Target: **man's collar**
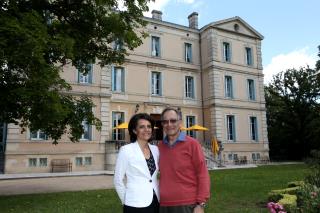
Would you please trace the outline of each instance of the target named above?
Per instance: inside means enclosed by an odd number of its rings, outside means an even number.
[[[168,138],[168,136],[165,136],[163,140],[164,144],[165,144],[169,146],[173,146],[177,143],[180,142],[184,142],[186,137],[186,134],[184,132],[180,132],[178,137],[175,142],[171,145],[170,145]]]

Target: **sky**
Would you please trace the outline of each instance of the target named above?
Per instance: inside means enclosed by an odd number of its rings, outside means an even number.
[[[143,15],[150,17],[153,9],[162,11],[162,20],[183,25],[188,26],[188,21],[187,17],[193,12],[197,12],[199,14],[198,18],[199,28],[209,23],[237,16],[241,17],[245,21],[252,27],[265,37],[262,41],[262,53],[264,80],[266,85],[270,82],[274,74],[287,69],[305,67],[308,65],[312,68],[314,68],[316,61],[320,58],[317,56],[320,43],[320,0],[224,0],[156,0],[149,4],[149,12]]]

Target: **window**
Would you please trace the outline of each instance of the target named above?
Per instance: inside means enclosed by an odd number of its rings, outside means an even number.
[[[90,157],[85,157],[84,165],[91,165],[92,163],[92,158]]]
[[[92,82],[92,74],[93,66],[92,64],[88,64],[87,66],[86,64],[86,69],[87,73],[86,74],[82,73],[79,70],[78,73],[78,82],[84,84],[91,84]]]
[[[233,115],[227,115],[227,140],[231,141],[235,141],[235,119]]]
[[[248,96],[249,100],[255,100],[255,89],[254,80],[250,79],[247,80]]]
[[[81,157],[77,157],[75,158],[76,162],[76,166],[82,166],[83,164],[83,158]]]
[[[185,61],[189,63],[192,62],[192,44],[188,43],[185,43]]]
[[[152,36],[152,48],[151,55],[154,56],[159,57],[160,55],[160,38],[155,36]]]
[[[254,153],[252,153],[252,160],[254,161],[258,160],[256,158],[256,154]]]
[[[191,76],[186,76],[185,79],[185,97],[188,98],[192,98],[196,97],[194,95],[194,78]]]
[[[246,64],[250,66],[251,65],[253,64],[252,55],[252,49],[248,47],[245,48],[246,54]]]
[[[123,48],[123,40],[119,39],[116,39],[114,42],[114,44],[113,49],[117,51],[124,49]]]
[[[260,160],[260,153],[258,153],[256,154],[257,160]]]
[[[159,72],[152,72],[151,75],[151,94],[154,95],[160,95],[158,96],[162,95],[162,90],[161,83],[162,85],[161,77],[161,73]]]
[[[29,167],[36,167],[37,165],[37,158],[29,158]]]
[[[124,113],[122,112],[112,112],[112,126],[113,128],[123,123],[124,121]],[[124,140],[125,138],[125,130],[123,129],[113,129],[112,140]]]
[[[232,154],[228,154],[228,160],[233,161],[234,160],[238,160],[238,154],[234,154],[230,153]]]
[[[231,62],[231,55],[230,44],[226,42],[223,42],[223,58],[225,62]]]
[[[82,121],[82,124],[84,132],[81,136],[80,140],[90,140],[91,138],[91,127],[87,121]]]
[[[186,116],[186,127],[188,128],[194,125],[195,125],[195,116]],[[187,134],[188,135],[195,138],[196,136],[196,132],[194,131],[189,131],[188,129]]]
[[[256,141],[258,140],[257,127],[257,118],[255,117],[250,117],[250,139]]]
[[[47,158],[40,158],[39,161],[39,166],[42,167],[46,167],[47,165]]]
[[[31,131],[30,136],[31,140],[47,140],[48,138],[44,132],[40,130],[32,132]]]
[[[124,92],[124,79],[125,81],[124,74],[124,68],[122,67],[113,67],[112,72],[112,91],[119,92]]]
[[[225,97],[229,98],[233,98],[233,84],[232,77],[230,76],[225,76]]]
[[[253,161],[260,160],[260,153],[252,153],[252,159]]]

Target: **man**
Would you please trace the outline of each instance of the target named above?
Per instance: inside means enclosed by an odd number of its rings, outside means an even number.
[[[159,143],[160,159],[159,165],[160,169],[160,213],[203,213],[206,201],[210,198],[210,180],[201,146],[198,141],[191,137],[187,136],[184,132],[180,132],[180,128],[182,127],[181,115],[175,108],[165,108],[161,115],[162,123],[165,136],[163,141]]]

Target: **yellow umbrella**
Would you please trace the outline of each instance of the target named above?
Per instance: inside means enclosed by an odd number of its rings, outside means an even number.
[[[181,127],[180,129],[181,131],[185,131],[189,129],[185,127]]]
[[[126,122],[123,123],[113,128],[114,129],[128,129],[128,123]]]
[[[207,131],[208,129],[208,128],[198,125],[194,125],[186,129],[188,130],[203,131]]]
[[[212,140],[211,145],[212,143],[212,153],[215,155],[217,155],[219,151],[219,146],[216,138],[214,137]]]

